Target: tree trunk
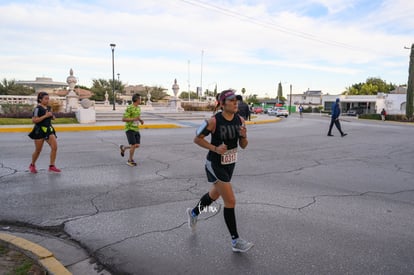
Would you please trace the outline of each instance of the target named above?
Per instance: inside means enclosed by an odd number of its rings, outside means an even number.
[[[410,57],[409,72],[408,82],[407,91],[406,110],[406,116],[411,119],[413,116],[413,112],[414,106],[413,102],[414,86],[414,44],[412,44]]]

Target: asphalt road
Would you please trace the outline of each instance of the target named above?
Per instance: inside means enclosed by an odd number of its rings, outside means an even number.
[[[118,146],[126,141],[123,131],[70,132],[58,133],[59,148],[57,166],[62,169],[62,174],[51,174],[47,172],[49,148],[45,147],[37,165],[40,172],[34,176],[27,171],[34,145],[24,133],[0,134],[0,221],[17,222],[33,226],[61,228],[86,248],[115,274],[414,274],[414,126],[397,123],[348,119],[342,122],[343,128],[349,135],[343,138],[334,130],[335,137],[327,137],[328,117],[306,116],[303,120],[293,116],[273,124],[248,125],[249,147],[245,150],[241,150],[233,179],[237,202],[236,211],[239,235],[255,244],[254,248],[244,255],[231,252],[230,238],[223,219],[221,199],[213,204],[219,212],[202,213],[195,235],[187,228],[185,209],[194,206],[198,200],[209,188],[203,167],[206,151],[193,144],[194,128],[142,130],[142,146],[136,154],[137,167],[131,168],[119,154]]]

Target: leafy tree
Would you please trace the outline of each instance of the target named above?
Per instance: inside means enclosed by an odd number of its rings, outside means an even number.
[[[211,90],[206,89],[204,94],[205,96],[209,96],[214,97],[215,96],[214,91],[209,91]]]
[[[93,79],[93,84],[91,90],[93,94],[91,97],[92,100],[100,101],[104,101],[105,99],[105,94],[107,91],[109,98],[108,96],[109,101],[113,101],[113,96],[112,87],[109,81],[104,79]]]
[[[145,92],[138,93],[142,95],[141,96],[146,98],[148,95],[148,91],[151,95],[151,102],[155,102],[162,99],[168,95],[165,91],[165,89],[160,86],[144,86],[145,90]]]
[[[103,79],[92,79],[93,83],[91,88],[81,87],[90,91],[94,94],[91,97],[92,100],[100,101],[104,101],[105,99],[105,94],[107,91],[108,95],[108,100],[113,103],[113,84],[115,84],[114,87],[115,93],[121,93],[121,94],[125,93],[125,86],[122,82],[122,81],[115,80],[115,82],[114,83],[112,79],[107,80]]]
[[[388,93],[393,90],[397,87],[395,84],[389,83],[389,84],[380,78],[376,78],[372,77],[367,79],[365,83],[358,83],[346,88],[346,90],[341,94],[350,95],[376,95],[379,93]]]
[[[388,93],[393,90],[396,89],[397,86],[391,83],[387,83],[380,78],[374,78],[372,77],[367,79],[366,83],[369,84],[375,85],[377,87],[377,91],[380,93]]]
[[[249,105],[254,104],[259,104],[259,102],[256,94],[252,95],[247,96],[245,100]]]
[[[379,89],[380,88],[376,85],[371,83],[367,83],[363,84],[360,91],[359,90],[359,94],[364,95],[376,95],[378,93]]]
[[[0,83],[0,94],[3,95],[32,95],[35,91],[31,88],[18,84],[15,83],[15,80],[7,80],[5,77]]]
[[[414,107],[413,103],[414,87],[414,44],[412,44],[411,49],[410,59],[409,70],[409,74],[407,90],[406,110],[406,116],[410,119],[413,115]]]
[[[125,92],[125,86],[122,82],[122,81],[115,80],[115,81],[114,83],[112,79],[108,80],[108,81],[111,86],[111,91],[112,89],[113,82],[114,84],[115,82],[114,89],[116,93],[124,94]]]
[[[180,93],[179,98],[184,100],[188,100],[188,92],[183,91],[183,92]],[[197,99],[198,97],[196,92],[190,91],[190,99]]]
[[[244,97],[245,92],[246,94],[246,89],[244,88],[242,88],[241,91],[241,92]]]

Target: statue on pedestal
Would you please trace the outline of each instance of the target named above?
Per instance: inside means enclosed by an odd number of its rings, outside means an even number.
[[[108,98],[109,96],[107,91],[105,91],[105,97],[104,106],[109,106],[109,102]]]
[[[148,89],[147,96],[147,101],[146,105],[148,106],[152,106],[151,99],[151,94],[149,90]]]
[[[175,98],[177,98],[178,91],[179,89],[179,85],[177,83],[177,78],[176,80],[175,78],[174,83],[172,87],[172,89],[174,93]]]
[[[71,68],[69,74],[70,72],[70,76],[67,77],[67,80],[69,92],[67,96],[66,97],[66,112],[72,112],[78,109],[79,103],[79,97],[74,91],[75,86],[77,82],[77,81],[76,77],[74,77],[72,68]]]
[[[77,82],[77,80],[75,76],[74,78],[72,67],[70,70],[70,76],[67,77],[67,81],[66,81],[68,84],[69,91],[68,95],[72,96],[77,94],[74,91],[75,86]]]
[[[175,79],[173,84],[172,89],[174,93],[174,98],[170,100],[169,105],[170,108],[175,109],[175,111],[184,111],[184,110],[181,106],[181,101],[177,97],[179,90],[179,86],[177,82],[177,79]]]

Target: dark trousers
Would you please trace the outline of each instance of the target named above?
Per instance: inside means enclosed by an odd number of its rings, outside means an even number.
[[[331,133],[334,123],[336,127],[341,134],[342,136],[343,134],[343,133],[341,129],[341,125],[339,119],[336,119],[332,118],[331,121],[329,128],[329,130],[328,134],[332,134]]]

